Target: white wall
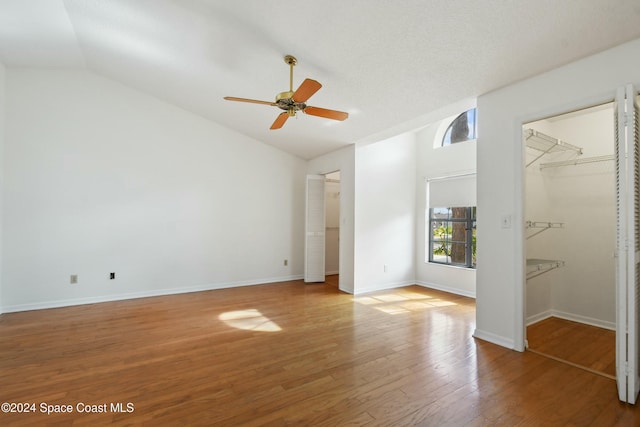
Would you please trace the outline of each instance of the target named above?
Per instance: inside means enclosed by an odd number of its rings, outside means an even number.
[[[5,119],[5,105],[6,101],[5,78],[5,66],[0,62],[0,189],[2,187],[4,172],[4,164],[3,160],[4,144],[6,130]],[[3,221],[3,204],[2,195],[0,191],[0,315],[3,311],[2,279],[2,255],[3,251],[2,249],[3,231],[2,227]]]
[[[303,267],[304,161],[102,77],[81,71],[10,69],[6,70],[6,132],[4,167],[3,266],[2,274],[3,308],[9,311],[275,281],[302,277]],[[70,274],[79,274],[79,284],[69,285]],[[109,280],[109,272],[116,272],[116,280]],[[289,266],[283,266],[283,259],[289,259]]]
[[[308,161],[307,168],[307,174],[325,174],[340,170],[340,230],[339,265],[340,274],[339,279],[339,289],[345,292],[354,293],[354,232],[355,166],[355,144]]]
[[[415,180],[415,159],[416,151],[414,134],[406,133],[374,144],[363,145],[356,148],[355,203],[355,294],[415,283]]]
[[[472,104],[467,103],[459,105],[457,113],[445,119],[435,122],[416,133],[417,147],[416,162],[417,166],[416,217],[416,282],[421,285],[475,298],[476,274],[474,269],[462,268],[429,263],[427,251],[428,241],[428,229],[427,225],[428,209],[426,205],[426,191],[427,179],[454,175],[462,173],[476,172],[476,141],[469,141],[444,147],[434,145],[441,141],[442,136],[454,118],[461,113],[476,106]]]
[[[640,39],[482,96],[478,100],[478,232],[477,303],[475,336],[521,351],[524,347],[524,207],[522,124],[531,121],[612,100],[617,87],[629,83],[640,84]],[[513,220],[511,228],[501,228],[501,218],[510,214]]]
[[[564,228],[549,230],[527,240],[527,257],[561,259],[566,263],[564,267],[547,274],[542,275],[527,282],[527,322],[551,315],[608,328],[615,328],[615,265],[613,255],[615,248],[615,173],[613,161],[540,169],[539,163],[565,159],[566,155],[560,153],[545,156],[527,169],[527,213],[546,205],[546,212],[526,217],[535,220],[564,222]],[[611,103],[608,108],[560,117],[533,123],[525,126],[540,130],[543,126],[546,133],[583,148],[583,158],[613,154],[613,108]],[[548,286],[549,307],[544,311],[533,303],[539,299],[539,293],[543,283]],[[538,188],[532,187],[529,179],[534,172],[544,186]],[[544,248],[535,248],[542,243]]]
[[[552,179],[555,185],[550,186],[550,196],[557,215],[566,221],[566,237],[561,244],[565,254],[566,266],[559,272],[558,279],[563,282],[551,290],[556,312],[575,316],[575,320],[580,320],[605,327],[615,328],[615,295],[615,261],[613,256],[615,249],[615,166],[613,160],[609,162],[586,164],[579,167],[555,169]],[[584,147],[584,156],[612,155],[614,151],[614,137],[613,108],[568,120],[554,122],[554,131],[562,138],[572,138],[579,145]]]

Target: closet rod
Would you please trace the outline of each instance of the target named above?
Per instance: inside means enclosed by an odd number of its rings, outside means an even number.
[[[612,155],[606,155],[602,156],[598,156],[586,158],[579,158],[571,160],[554,162],[544,163],[540,164],[540,169],[545,169],[545,168],[565,166],[576,165],[590,163],[609,161],[615,160],[615,157]]]

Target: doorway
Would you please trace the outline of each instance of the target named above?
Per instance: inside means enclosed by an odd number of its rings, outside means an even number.
[[[340,183],[340,171],[336,171],[325,175],[325,258],[325,282],[337,288],[338,287],[340,267]]]
[[[339,289],[340,255],[340,226],[341,222],[340,211],[341,203],[340,180],[340,170],[325,174],[307,175],[306,180],[305,236],[305,248],[304,279],[305,283],[333,283]],[[327,280],[328,275],[331,279]]]
[[[528,349],[581,368],[615,379],[616,353],[616,264],[614,256],[616,249],[616,178],[614,152],[614,103],[607,103],[593,107],[528,123],[523,126],[523,137],[526,154],[525,187],[525,237],[526,271],[525,298],[526,341]]]

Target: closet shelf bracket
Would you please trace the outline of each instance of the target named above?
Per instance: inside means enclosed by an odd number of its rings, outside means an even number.
[[[565,223],[557,222],[548,222],[530,221],[526,221],[525,225],[527,229],[536,229],[538,230],[526,236],[526,239],[529,239],[549,229],[554,228],[563,228]]]
[[[564,261],[558,260],[536,259],[527,259],[527,268],[526,279],[528,280],[553,270],[564,266]]]
[[[580,158],[571,160],[554,162],[542,163],[540,165],[541,170],[546,168],[566,166],[573,166],[582,164],[602,162],[615,160],[615,157],[612,155],[604,155],[602,156],[597,156],[585,158]]]
[[[525,165],[528,167],[546,154],[560,152],[574,152],[578,155],[582,155],[582,148],[579,147],[537,131],[533,129],[525,129],[523,135],[526,147],[542,152],[534,159]]]

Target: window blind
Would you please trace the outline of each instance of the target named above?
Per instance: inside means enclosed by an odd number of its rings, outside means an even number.
[[[442,207],[471,207],[476,206],[476,173],[463,175],[431,179],[427,179],[427,205],[429,208]]]

